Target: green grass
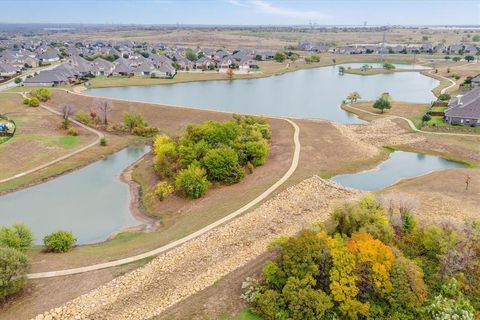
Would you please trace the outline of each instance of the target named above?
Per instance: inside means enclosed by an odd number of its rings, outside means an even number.
[[[443,112],[449,107],[443,106],[438,106],[434,107],[431,107],[430,111],[431,110],[433,112]]]
[[[262,320],[262,318],[252,313],[250,310],[247,309],[243,311],[240,314],[236,315],[225,314],[220,316],[219,319],[220,320]]]
[[[360,68],[352,68],[348,69],[348,68],[344,70],[344,73],[359,75],[372,75],[383,74],[387,74],[395,72],[395,70],[388,70],[380,68],[371,68],[364,70],[363,70]]]
[[[445,126],[449,126],[448,124],[444,122],[444,120],[442,116],[432,116],[430,120],[426,123],[430,126],[434,126],[438,127]]]
[[[71,148],[75,146],[78,142],[78,136],[62,136],[60,137],[59,137],[58,141],[61,146],[67,148]]]

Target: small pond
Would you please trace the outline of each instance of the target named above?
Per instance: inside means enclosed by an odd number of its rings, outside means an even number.
[[[121,172],[146,153],[150,147],[143,146],[131,146],[92,164],[73,172],[38,185],[9,194],[0,197],[0,225],[10,225],[20,222],[25,223],[33,230],[36,244],[41,244],[45,235],[60,229],[71,231],[77,238],[77,244],[83,244],[103,241],[112,233],[122,229],[141,224],[130,214],[130,194],[128,185],[120,180]]]
[[[431,172],[431,171],[452,168],[461,168],[465,166],[461,163],[450,161],[440,157],[410,152],[398,151],[392,152],[389,158],[374,169],[366,171],[351,174],[339,175],[332,178],[332,180],[344,186],[367,191],[379,190],[394,184],[404,178],[410,178]]]
[[[339,106],[349,93],[353,91],[358,91],[363,99],[373,100],[385,92],[389,92],[394,100],[413,102],[430,102],[435,99],[431,90],[437,86],[439,81],[416,72],[402,72],[365,76],[347,74],[339,75],[339,65],[292,72],[277,76],[255,79],[227,81],[205,81],[164,85],[120,87],[91,89],[84,92],[89,95],[157,103],[161,103],[242,113],[309,118],[320,118],[342,123],[365,123],[353,114],[343,111]],[[418,65],[396,65],[400,68],[426,68]],[[364,64],[346,64],[342,66],[360,67]]]

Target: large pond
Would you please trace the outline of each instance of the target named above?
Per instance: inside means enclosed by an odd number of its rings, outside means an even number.
[[[347,74],[339,75],[339,65],[292,72],[283,75],[257,79],[226,81],[205,81],[165,85],[124,87],[89,89],[85,93],[90,95],[157,103],[161,103],[242,113],[327,119],[341,123],[364,123],[355,116],[339,108],[340,103],[351,91],[358,91],[364,99],[374,99],[384,92],[389,92],[394,100],[414,102],[430,102],[435,99],[431,90],[439,84],[438,80],[423,75],[417,72],[403,72],[365,76]],[[425,68],[417,65],[398,65],[397,68]],[[360,64],[346,64],[342,66],[355,68],[364,65]],[[378,64],[368,64],[374,66]]]
[[[334,176],[332,180],[342,185],[353,188],[368,191],[379,190],[394,184],[400,180],[405,178],[409,178],[428,173],[435,170],[465,167],[461,163],[450,161],[440,157],[410,152],[396,151],[391,153],[389,158],[374,169],[357,173]]]
[[[26,223],[33,231],[35,236],[35,243],[40,244],[45,235],[60,229],[72,231],[77,238],[79,244],[92,243],[105,240],[112,233],[124,228],[141,224],[130,213],[130,195],[128,185],[120,180],[120,173],[147,152],[149,148],[145,146],[131,146],[79,170],[38,185],[0,197],[0,225],[11,225],[18,222]]]

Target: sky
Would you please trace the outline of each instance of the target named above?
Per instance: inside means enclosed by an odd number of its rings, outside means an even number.
[[[480,0],[372,0],[368,1],[356,0],[338,0],[334,1],[318,0],[28,0],[0,0],[0,23],[53,23],[150,24],[263,25],[306,25],[310,24],[323,25],[361,25],[365,22],[369,25],[480,25]]]

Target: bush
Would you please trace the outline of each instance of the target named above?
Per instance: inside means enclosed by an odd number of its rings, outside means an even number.
[[[77,129],[75,127],[72,127],[68,128],[67,134],[71,136],[77,136],[78,134]]]
[[[387,70],[391,70],[395,69],[395,66],[393,64],[389,63],[384,63],[383,66],[383,68]]]
[[[91,118],[90,114],[87,113],[83,111],[78,111],[75,116],[75,119],[80,122],[87,125],[91,122],[92,118]]]
[[[0,247],[0,297],[3,301],[7,297],[21,290],[26,284],[26,276],[29,266],[29,262],[27,256],[20,251],[13,248],[5,247]]]
[[[135,135],[143,137],[152,137],[158,134],[159,133],[159,129],[154,127],[135,127],[134,129],[133,127],[132,133]]]
[[[144,128],[148,126],[148,125],[141,114],[133,112],[134,113],[125,112],[123,116],[124,118],[124,124],[127,130],[131,132],[136,128]]]
[[[18,78],[15,78],[14,82],[16,83],[14,84],[18,84],[22,83],[22,79],[17,77]]]
[[[48,235],[44,237],[43,241],[46,251],[51,251],[55,252],[60,253],[66,252],[70,250],[76,241],[76,239],[72,233],[67,231],[59,230]]]
[[[207,180],[206,171],[197,164],[191,164],[188,168],[180,171],[176,178],[176,184],[177,188],[183,191],[187,197],[195,199],[200,197],[204,195],[207,191],[211,183]]]
[[[237,183],[244,177],[245,173],[243,169],[238,162],[238,157],[236,153],[232,148],[228,147],[224,147],[222,148],[209,150],[203,159],[202,163],[206,169],[209,180],[212,181],[224,182],[230,184]]]
[[[284,62],[286,60],[287,56],[284,52],[276,52],[274,56],[274,60],[278,62]]]
[[[431,115],[429,114],[425,114],[424,116],[423,114],[422,121],[423,122],[427,122],[431,120]]]
[[[107,146],[107,141],[106,137],[101,137],[100,140],[100,146]]]
[[[40,105],[40,101],[36,98],[35,97],[33,98],[25,98],[22,103],[30,107],[38,107]]]
[[[43,102],[44,102],[48,101],[51,97],[52,94],[50,89],[45,88],[40,88],[38,89],[30,92],[30,94],[31,96],[38,99]]]
[[[451,99],[451,95],[447,93],[442,93],[444,94],[440,94],[438,97],[438,100],[443,101],[447,101]]]
[[[32,231],[24,224],[16,224],[11,227],[0,227],[0,246],[10,247],[18,250],[24,252],[32,245],[34,240]]]
[[[160,199],[158,200],[162,201],[168,197],[174,190],[173,186],[171,186],[168,182],[164,181],[162,181],[158,183],[155,188],[155,195]]]

